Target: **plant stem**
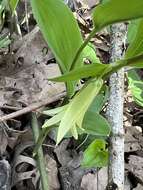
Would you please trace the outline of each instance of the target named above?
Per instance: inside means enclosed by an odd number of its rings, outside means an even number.
[[[111,187],[116,186],[118,190],[123,190],[124,188],[124,138],[123,121],[123,117],[124,87],[124,69],[122,69],[112,74],[110,78],[110,90],[109,103],[107,109],[107,116],[112,128],[112,131],[110,139],[110,153],[109,170],[108,182],[109,181],[108,187],[113,188]],[[123,45],[125,45],[126,35],[127,29],[125,24],[116,24],[111,27],[111,40],[112,44],[111,51],[111,60],[109,60],[113,63],[122,58],[123,52]]]
[[[36,159],[38,168],[40,173],[41,178],[42,190],[47,190],[49,189],[48,184],[48,179],[46,170],[45,166],[44,162],[45,163],[43,152],[42,147],[41,145],[37,151]],[[33,135],[35,143],[37,142],[39,135],[39,128],[37,119],[36,114],[37,113],[32,113],[31,123],[32,127]]]
[[[92,31],[84,42],[78,50],[75,56],[71,65],[71,66],[70,70],[74,69],[76,62],[78,59],[78,58],[83,50],[89,42],[94,35],[95,35],[97,31],[94,29],[92,30],[94,31]]]

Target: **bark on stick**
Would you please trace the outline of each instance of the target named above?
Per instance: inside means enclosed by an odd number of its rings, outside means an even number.
[[[112,74],[110,78],[110,91],[109,104],[107,110],[107,116],[110,123],[112,127],[112,131],[110,141],[110,153],[109,174],[109,181],[108,188],[110,185],[110,189],[115,188],[113,189],[122,190],[124,189],[124,139],[123,118],[123,113],[124,91],[124,70],[122,69],[116,73]],[[124,47],[126,39],[127,28],[125,24],[116,24],[111,27],[111,44],[112,42],[111,51],[111,57],[110,62],[114,63],[117,60],[121,59],[123,55],[124,51]]]

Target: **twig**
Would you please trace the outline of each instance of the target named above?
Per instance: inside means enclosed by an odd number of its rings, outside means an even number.
[[[99,190],[100,189],[99,184],[99,168],[97,168],[97,190]]]
[[[45,162],[43,153],[42,146],[40,146],[37,152],[37,154],[36,159],[38,168],[40,173],[41,179],[42,188],[43,190],[47,190],[49,189],[48,184],[48,179],[45,166]],[[31,123],[32,127],[33,135],[35,143],[36,143],[37,140],[39,135],[39,128],[37,119],[36,114],[37,113],[32,113]]]
[[[16,107],[7,105],[2,105],[4,106],[0,106],[0,109],[6,109],[16,111],[21,110],[21,108],[20,107]]]
[[[86,142],[89,136],[90,135],[87,135],[81,144],[80,143],[76,149],[77,150]]]
[[[112,127],[112,132],[110,140],[111,145],[110,148],[109,174],[108,178],[109,184],[110,186],[115,185],[117,186],[117,189],[123,190],[124,188],[124,140],[123,119],[123,111],[124,91],[124,71],[122,68],[121,70],[111,75],[110,80],[110,91],[109,104],[107,108],[107,116],[110,123]],[[111,62],[113,63],[122,57],[123,53],[123,47],[125,43],[126,37],[127,28],[125,24],[116,24],[111,27],[111,40],[112,44],[111,51]]]
[[[0,122],[12,119],[17,117],[28,113],[36,110],[42,107],[57,101],[62,98],[66,96],[66,93],[62,93],[62,94],[57,95],[54,97],[49,98],[49,97],[46,99],[40,101],[36,103],[34,103],[22,109],[7,115],[3,116],[0,117]]]

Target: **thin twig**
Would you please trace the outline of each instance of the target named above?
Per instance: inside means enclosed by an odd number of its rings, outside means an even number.
[[[79,146],[75,149],[77,150],[86,142],[89,136],[88,134],[80,145],[79,143]]]
[[[7,105],[2,105],[4,106],[0,106],[0,109],[6,109],[16,111],[21,110],[21,108],[20,107],[16,107]]]
[[[36,110],[42,107],[57,101],[62,98],[66,96],[66,93],[62,93],[62,94],[57,95],[54,97],[49,98],[48,96],[48,98],[32,104],[22,109],[7,115],[3,116],[0,117],[0,122],[12,119],[17,117],[28,113]]]
[[[48,179],[45,166],[45,162],[43,153],[42,146],[40,146],[37,152],[36,158],[37,164],[40,174],[41,178],[42,190],[47,190],[49,189],[48,184]],[[37,140],[39,135],[39,128],[37,119],[36,114],[37,113],[32,113],[31,123],[32,127],[33,135],[35,143],[36,143]]]
[[[99,168],[97,168],[97,190],[99,190]]]
[[[42,146],[50,148],[55,149],[55,147],[57,146],[53,145],[42,144]]]

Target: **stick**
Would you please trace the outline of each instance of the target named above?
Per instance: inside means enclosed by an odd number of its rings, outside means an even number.
[[[42,107],[57,101],[62,98],[66,96],[66,93],[61,93],[63,94],[60,94],[50,98],[49,97],[46,99],[40,101],[36,103],[34,103],[22,109],[7,115],[3,116],[0,117],[0,122],[12,119],[17,117],[28,113],[36,110]]]
[[[111,145],[110,146],[110,153],[109,170],[109,174],[108,179],[109,183],[107,189],[108,189],[110,185],[110,189],[111,189],[116,186],[118,190],[123,190],[124,188],[124,140],[123,119],[123,112],[124,92],[124,71],[122,68],[121,70],[111,75],[110,80],[110,91],[109,104],[107,108],[107,117],[111,125],[112,129],[110,140]],[[111,60],[109,60],[113,63],[122,57],[123,53],[123,47],[125,44],[126,38],[127,28],[125,24],[116,24],[111,27],[111,40],[112,44],[111,51]]]

